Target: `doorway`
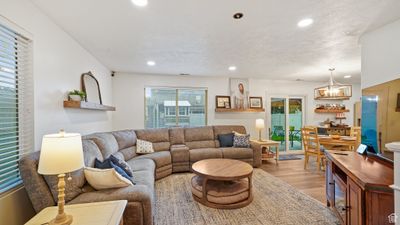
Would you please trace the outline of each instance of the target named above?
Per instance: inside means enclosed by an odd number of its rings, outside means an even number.
[[[268,98],[269,102],[268,106],[269,116],[268,125],[269,135],[269,139],[280,142],[279,151],[285,153],[301,153],[303,149],[301,137],[301,128],[303,127],[305,116],[305,97],[301,96],[271,96]]]

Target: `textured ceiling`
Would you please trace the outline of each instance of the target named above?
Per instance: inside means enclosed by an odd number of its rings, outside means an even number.
[[[134,72],[164,74],[173,74],[188,73],[194,75],[245,77],[294,80],[299,79],[310,81],[328,81],[328,67],[336,67],[336,76],[338,80],[345,75],[353,75],[352,79],[345,81],[360,82],[360,46],[358,41],[361,34],[386,24],[400,18],[400,0],[224,0],[149,0],[149,5],[144,8],[136,7],[128,0],[31,0],[61,27],[111,70],[123,72]],[[297,22],[304,17],[312,17],[315,23],[310,27],[301,29],[297,27]],[[240,20],[233,20],[232,15],[237,12],[244,12],[244,17]],[[153,60],[158,64],[152,68],[146,65],[146,60]],[[236,65],[238,69],[233,72],[228,71],[229,65]]]

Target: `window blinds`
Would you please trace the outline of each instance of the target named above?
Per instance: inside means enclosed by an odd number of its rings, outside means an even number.
[[[0,24],[0,194],[21,183],[20,175],[18,166],[19,160],[24,154],[33,150],[33,86],[31,41],[14,31]]]

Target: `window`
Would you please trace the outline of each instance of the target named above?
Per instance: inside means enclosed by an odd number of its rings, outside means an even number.
[[[18,165],[20,157],[29,151],[33,148],[33,95],[31,65],[31,42],[23,36],[0,24],[0,194],[21,183]]]
[[[202,126],[206,125],[207,117],[207,90],[203,88],[145,88],[145,128],[156,128],[182,126]]]

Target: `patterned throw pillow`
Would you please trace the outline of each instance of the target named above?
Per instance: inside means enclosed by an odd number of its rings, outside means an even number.
[[[118,158],[113,155],[111,155],[110,158],[111,162],[119,167],[124,170],[124,171],[128,176],[132,178],[133,176],[132,170],[128,163],[127,163],[123,160]]]
[[[152,143],[150,142],[138,139],[137,140],[136,153],[141,154],[154,153],[154,151]]]
[[[233,145],[234,147],[245,148],[249,148],[250,146],[250,134],[240,134],[235,132],[234,134],[234,138]]]

